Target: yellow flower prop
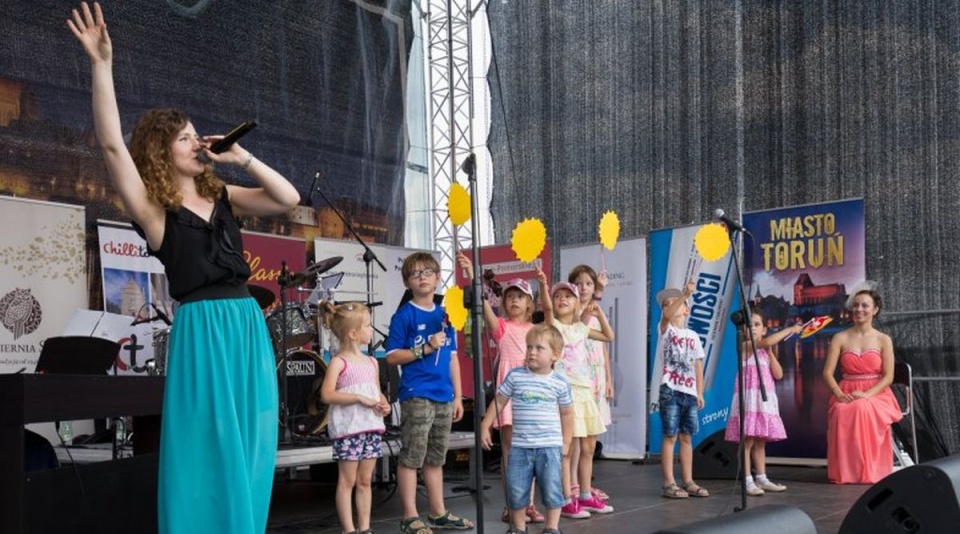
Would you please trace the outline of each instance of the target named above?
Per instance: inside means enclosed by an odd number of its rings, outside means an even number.
[[[712,223],[703,225],[697,232],[694,239],[695,247],[700,256],[707,261],[715,261],[720,259],[726,255],[730,249],[731,243],[729,235],[725,227],[718,223]]]
[[[471,203],[470,196],[466,189],[458,183],[454,182],[451,186],[448,197],[448,212],[451,222],[457,226],[465,224],[471,218]]]
[[[465,327],[468,315],[468,311],[465,307],[463,302],[464,298],[464,290],[458,286],[454,285],[445,292],[443,304],[451,325],[458,331],[462,331]]]
[[[599,225],[599,238],[602,245],[610,251],[614,250],[617,243],[620,231],[620,222],[617,214],[613,211],[607,211],[602,215]]]
[[[512,233],[511,246],[517,257],[521,262],[529,263],[538,257],[544,248],[546,243],[546,229],[543,223],[539,219],[531,218],[523,221],[517,224]]]

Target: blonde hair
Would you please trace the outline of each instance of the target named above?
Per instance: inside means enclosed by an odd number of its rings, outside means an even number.
[[[320,303],[320,310],[322,314],[324,325],[329,328],[342,344],[347,340],[347,336],[350,331],[358,329],[362,327],[365,316],[370,314],[367,306],[358,302],[351,302],[335,305],[327,300]]]
[[[534,325],[527,333],[525,339],[526,343],[531,343],[537,340],[546,340],[548,345],[555,354],[561,353],[564,346],[564,340],[562,334],[556,327],[551,324],[544,323],[540,323]]]
[[[187,115],[175,109],[152,109],[143,114],[138,121],[131,136],[130,152],[147,192],[149,199],[168,210],[178,210],[182,205],[182,196],[179,185],[172,171],[171,156],[171,144],[179,133],[191,121]],[[202,197],[215,202],[221,195],[224,183],[214,175],[210,167],[206,165],[202,173],[194,177],[198,194]]]

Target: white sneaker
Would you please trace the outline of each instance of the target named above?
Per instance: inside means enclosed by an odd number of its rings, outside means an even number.
[[[778,484],[773,482],[768,479],[764,479],[762,480],[757,480],[756,483],[758,487],[765,491],[770,492],[783,492],[788,488],[784,485]]]
[[[746,491],[747,495],[752,496],[760,496],[764,495],[765,491],[755,483],[752,482],[746,485]]]

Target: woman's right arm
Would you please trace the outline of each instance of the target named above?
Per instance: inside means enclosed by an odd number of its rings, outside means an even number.
[[[835,379],[834,375],[839,358],[842,345],[843,332],[833,335],[829,348],[823,371],[823,378],[832,394],[835,395],[840,402],[849,402],[853,399],[841,390]]]
[[[109,175],[131,218],[143,228],[150,246],[155,249],[159,248],[163,235],[164,213],[162,207],[150,201],[141,178],[123,139],[112,73],[112,45],[100,5],[94,2],[92,11],[87,3],[83,2],[79,11],[75,8],[67,25],[83,46],[91,62],[93,119],[97,138],[102,150]]]

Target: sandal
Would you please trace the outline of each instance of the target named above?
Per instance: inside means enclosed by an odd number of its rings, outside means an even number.
[[[699,485],[692,480],[688,482],[684,482],[681,486],[689,495],[694,497],[705,498],[710,496],[709,491]]]
[[[662,497],[674,499],[684,499],[689,497],[689,494],[683,489],[675,483],[670,484],[662,486]]]
[[[433,534],[431,529],[426,526],[420,517],[415,516],[402,520],[400,523],[400,534]]]
[[[545,518],[537,509],[534,504],[530,504],[526,509],[526,517],[528,523],[545,523]]]
[[[470,520],[453,515],[449,510],[440,516],[434,517],[428,514],[427,519],[428,525],[432,528],[440,529],[463,530],[468,530],[474,528],[474,524]]]

